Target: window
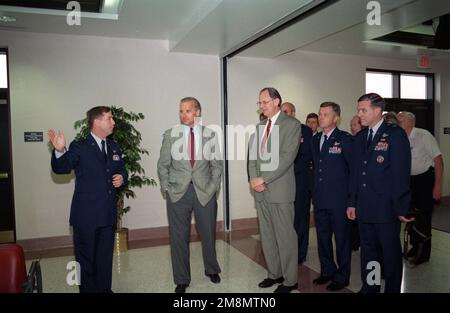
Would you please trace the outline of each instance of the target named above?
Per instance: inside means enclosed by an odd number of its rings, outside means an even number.
[[[415,99],[427,99],[426,91],[427,87],[426,75],[400,74],[400,98]]]
[[[370,72],[366,72],[366,93],[370,93],[375,92],[381,96],[387,98],[393,98],[393,78],[391,73]]]
[[[406,99],[429,100],[433,99],[433,94],[434,74],[423,73],[404,72],[373,69],[366,69],[366,93],[374,92],[379,94],[385,98]]]
[[[411,72],[368,68],[366,71],[366,92],[374,92],[379,94],[385,99],[386,103],[385,111],[392,112],[409,111],[416,115],[416,127],[427,129],[433,134],[435,129],[434,116],[435,109],[434,92],[434,73],[428,73]]]
[[[7,61],[6,54],[0,54],[0,88],[8,88],[7,71]]]

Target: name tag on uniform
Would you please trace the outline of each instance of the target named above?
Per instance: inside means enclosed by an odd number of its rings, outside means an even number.
[[[341,154],[342,152],[342,148],[338,146],[332,146],[334,147],[330,147],[329,150],[329,154]]]
[[[379,142],[378,142],[374,149],[374,151],[386,151],[388,150],[388,146],[389,146],[387,142],[381,141]]]

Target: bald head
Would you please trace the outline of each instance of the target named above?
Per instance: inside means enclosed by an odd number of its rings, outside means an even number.
[[[415,123],[416,119],[414,114],[410,112],[406,111],[402,111],[397,114],[397,118],[401,127],[405,130],[408,135],[410,134],[412,130],[415,126]]]
[[[296,110],[294,104],[293,104],[289,102],[284,102],[281,106],[281,111],[283,111],[286,115],[290,116],[295,117]]]
[[[362,127],[359,116],[357,115],[356,115],[351,119],[350,126],[352,135],[356,135],[362,128]]]

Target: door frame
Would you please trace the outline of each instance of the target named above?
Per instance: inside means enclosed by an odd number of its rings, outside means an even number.
[[[9,235],[5,233],[5,239],[10,242],[17,242],[16,223],[15,205],[14,180],[13,163],[12,150],[12,136],[11,117],[10,86],[10,77],[9,72],[10,74],[9,59],[9,51],[7,47],[0,47],[0,52],[5,53],[6,55],[7,84],[7,88],[0,88],[1,93],[6,96],[7,106],[7,114],[9,122],[8,125],[9,147],[9,154],[10,170],[9,177],[10,175],[9,183],[10,181],[11,198],[12,218],[13,236],[12,240],[8,240]],[[3,239],[0,233],[0,243],[2,239]]]

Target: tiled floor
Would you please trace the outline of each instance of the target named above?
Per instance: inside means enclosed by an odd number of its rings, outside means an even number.
[[[266,275],[265,264],[261,249],[258,235],[237,232],[225,236],[225,240],[219,239],[216,244],[218,260],[222,270],[221,276],[223,281],[219,284],[212,284],[204,274],[203,269],[200,242],[191,242],[191,265],[192,283],[186,292],[271,292],[276,288],[261,289],[256,286]],[[124,254],[114,257],[113,288],[114,292],[173,292],[175,286],[173,282],[169,246],[164,245],[129,250]],[[415,268],[405,263],[404,271],[403,292],[450,292],[450,233],[433,230],[433,247],[431,261]],[[41,259],[44,292],[78,292],[78,287],[67,285],[66,278],[70,270],[66,269],[68,262],[73,261],[73,256],[64,256]],[[312,280],[318,276],[319,266],[315,228],[311,228],[308,257],[305,263],[299,267],[299,292],[327,292],[324,286],[317,286],[312,284]],[[354,252],[352,256],[352,269],[351,282],[347,289],[340,292],[356,292],[360,289],[359,252]],[[29,267],[31,259],[26,263]]]

